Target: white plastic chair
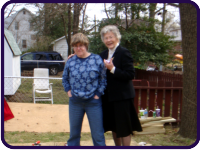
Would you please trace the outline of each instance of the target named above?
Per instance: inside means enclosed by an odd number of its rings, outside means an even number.
[[[34,78],[33,87],[33,102],[35,103],[37,101],[51,101],[52,105],[53,103],[53,97],[52,84],[54,83],[49,83],[49,69],[45,68],[35,68],[34,71],[34,77],[35,77],[37,78]],[[36,93],[45,94],[49,94],[49,97],[36,97]]]

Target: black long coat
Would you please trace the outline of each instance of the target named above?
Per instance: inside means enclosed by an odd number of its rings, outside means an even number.
[[[135,74],[135,70],[133,66],[133,59],[131,55],[130,51],[125,48],[124,48],[119,45],[113,55],[114,59],[113,58],[113,63],[116,68],[114,74],[110,73],[110,70],[107,70],[107,87],[105,90],[105,94],[108,99],[109,102],[113,101],[117,101],[134,98],[135,96],[135,91],[133,86],[132,79],[133,79]],[[104,51],[100,54],[100,55],[102,59],[107,59],[108,57],[108,49]],[[102,99],[104,99],[104,96],[102,96]]]

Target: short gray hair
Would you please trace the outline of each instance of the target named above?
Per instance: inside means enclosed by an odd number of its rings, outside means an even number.
[[[108,25],[102,28],[100,33],[101,37],[101,40],[104,41],[103,38],[104,40],[104,34],[108,33],[106,32],[110,32],[114,33],[114,34],[119,41],[119,43],[121,39],[121,35],[118,28],[114,25]]]

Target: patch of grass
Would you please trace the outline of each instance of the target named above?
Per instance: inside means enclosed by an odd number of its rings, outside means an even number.
[[[138,143],[142,141],[148,143],[152,144],[152,146],[189,146],[193,144],[196,140],[196,139],[183,138],[177,133],[179,129],[178,127],[174,128],[173,128],[169,125],[167,125],[166,127],[165,125],[166,133],[162,134],[158,134],[144,135],[135,135],[133,139]]]
[[[61,142],[66,141],[69,137],[69,133],[53,133],[49,132],[45,133],[23,132],[4,132],[4,137],[5,141],[9,144],[10,143],[33,143],[39,140],[39,141],[44,142],[42,143],[54,141],[55,142]]]
[[[189,146],[193,144],[196,140],[196,139],[183,138],[178,134],[177,133],[179,129],[180,128],[173,128],[170,126],[166,126],[166,132],[165,134],[161,134],[141,135],[134,135],[132,138],[132,140],[137,142],[137,143],[141,142],[145,142],[154,146]],[[69,138],[69,133],[63,133],[65,132],[57,133],[49,133],[51,132],[45,133],[37,133],[31,132],[33,133],[27,132],[4,132],[4,137],[5,141],[9,144],[14,143],[33,143],[39,140],[42,142],[40,143],[51,142],[66,142]],[[81,133],[81,141],[91,141],[92,143],[91,133]],[[106,141],[107,140],[112,140],[112,133],[110,132],[104,133]]]

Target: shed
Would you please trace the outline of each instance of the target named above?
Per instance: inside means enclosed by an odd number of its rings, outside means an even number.
[[[21,77],[20,79],[21,73],[21,69],[20,58],[21,52],[11,32],[5,29],[4,32],[4,95],[14,95],[17,90],[21,84]],[[10,78],[7,78],[8,77]]]
[[[53,51],[56,51],[60,53],[64,60],[67,60],[68,56],[68,46],[65,36],[64,36],[62,37],[61,37],[53,41],[51,44],[53,44]]]

